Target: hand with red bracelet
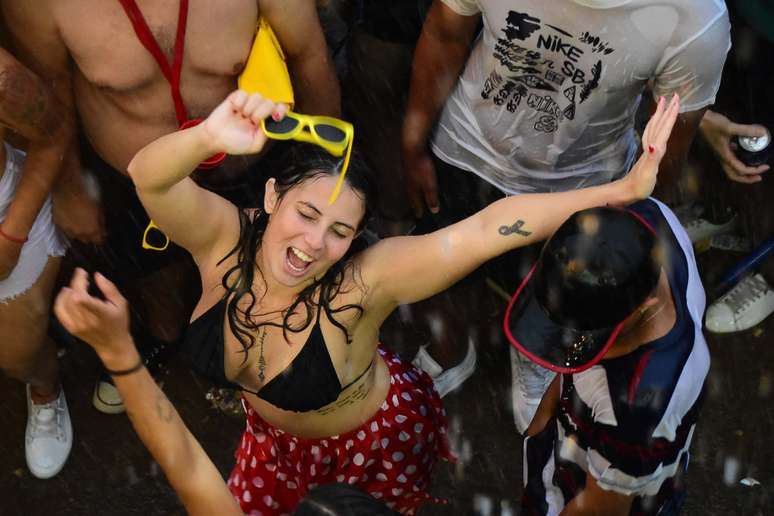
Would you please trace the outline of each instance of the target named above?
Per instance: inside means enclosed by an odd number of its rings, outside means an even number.
[[[14,269],[16,265],[26,238],[21,238],[15,235],[10,234],[0,225],[0,281],[6,279]]]

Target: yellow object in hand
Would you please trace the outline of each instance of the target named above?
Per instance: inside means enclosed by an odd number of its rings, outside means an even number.
[[[249,93],[258,93],[262,96],[275,102],[288,104],[291,110],[294,104],[294,97],[293,90],[283,51],[272,29],[264,19],[260,17],[255,38],[245,68],[238,78],[238,87]]]

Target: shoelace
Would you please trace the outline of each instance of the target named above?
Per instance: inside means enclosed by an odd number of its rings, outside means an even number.
[[[61,441],[64,437],[61,422],[62,414],[63,410],[58,405],[58,399],[45,404],[32,404],[31,409],[33,412],[31,433],[33,438],[52,437]]]
[[[769,288],[765,280],[761,277],[755,275],[747,278],[736,285],[726,296],[725,301],[732,310],[735,315],[743,310],[749,305],[765,294]]]

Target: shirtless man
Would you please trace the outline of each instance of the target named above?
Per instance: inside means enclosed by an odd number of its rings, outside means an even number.
[[[53,82],[55,92],[76,111],[87,143],[82,146],[83,160],[95,173],[101,190],[107,236],[95,254],[93,246],[75,246],[74,257],[88,268],[105,270],[119,284],[138,310],[134,320],[141,320],[151,332],[143,347],[157,349],[178,338],[192,307],[185,289],[198,288],[191,259],[173,245],[166,252],[144,251],[140,245],[148,220],[125,173],[128,162],[140,148],[162,135],[175,131],[180,125],[168,82],[158,63],[140,41],[124,8],[133,2],[107,2],[100,0],[43,0],[35,2],[0,0],[0,5],[19,58],[42,77]],[[136,5],[167,61],[172,62],[177,40],[182,39],[183,55],[179,90],[187,119],[208,114],[232,90],[248,56],[259,15],[271,25],[285,53],[294,86],[297,112],[338,116],[340,108],[339,88],[312,0],[218,0],[163,1],[137,0]],[[74,147],[69,169],[54,199],[57,223],[73,238],[93,241],[99,240],[99,219],[79,174],[80,162]],[[243,194],[249,160],[231,157],[215,170],[200,172],[200,180],[219,192]],[[116,391],[101,381],[94,402],[102,411],[117,412],[124,410]],[[184,38],[178,38],[178,20],[188,3]]]

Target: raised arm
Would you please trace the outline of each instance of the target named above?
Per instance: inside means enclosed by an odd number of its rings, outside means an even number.
[[[135,185],[139,197],[151,218],[175,242],[188,250],[199,264],[213,258],[217,261],[235,244],[239,234],[239,222],[237,208],[225,199],[196,185],[189,176],[202,160],[222,151],[233,155],[256,153],[262,149],[266,138],[260,127],[260,120],[271,114],[279,119],[288,107],[275,104],[257,94],[249,95],[242,91],[235,91],[217,107],[203,123],[192,128],[165,135],[143,148],[130,162],[128,171]]]
[[[643,135],[644,152],[627,177],[610,184],[566,192],[545,194],[522,194],[499,200],[476,214],[453,225],[427,235],[385,239],[363,253],[360,258],[362,275],[369,292],[364,307],[388,314],[397,304],[412,303],[431,296],[447,288],[488,260],[515,248],[525,246],[546,239],[574,212],[592,207],[606,205],[623,205],[647,197],[654,190],[659,164],[665,153],[668,138],[678,113],[679,101],[676,95],[669,104],[661,100]]]
[[[189,514],[196,515],[225,514],[223,515],[243,515],[215,466],[181,419],[173,406],[144,367],[129,332],[128,304],[113,284],[99,274],[95,275],[96,285],[105,297],[103,301],[88,294],[88,275],[81,269],[77,269],[69,287],[64,287],[55,300],[54,311],[59,320],[68,331],[93,347],[109,371],[133,371],[126,374],[114,374],[113,378],[125,404],[129,418],[138,435],[153,457],[157,461],[180,498]]]
[[[297,98],[297,111],[301,113],[340,117],[341,109],[340,86],[328,50],[316,9],[316,2],[312,0],[258,0],[261,14],[273,29],[286,55],[289,69]]]
[[[402,152],[410,200],[416,216],[420,216],[426,205],[433,212],[438,211],[437,187],[435,173],[430,156],[428,142],[432,129],[447,98],[451,92],[466,61],[475,29],[480,19],[479,15],[460,15],[439,0],[435,0],[427,15],[414,54],[409,95],[402,133]]]

